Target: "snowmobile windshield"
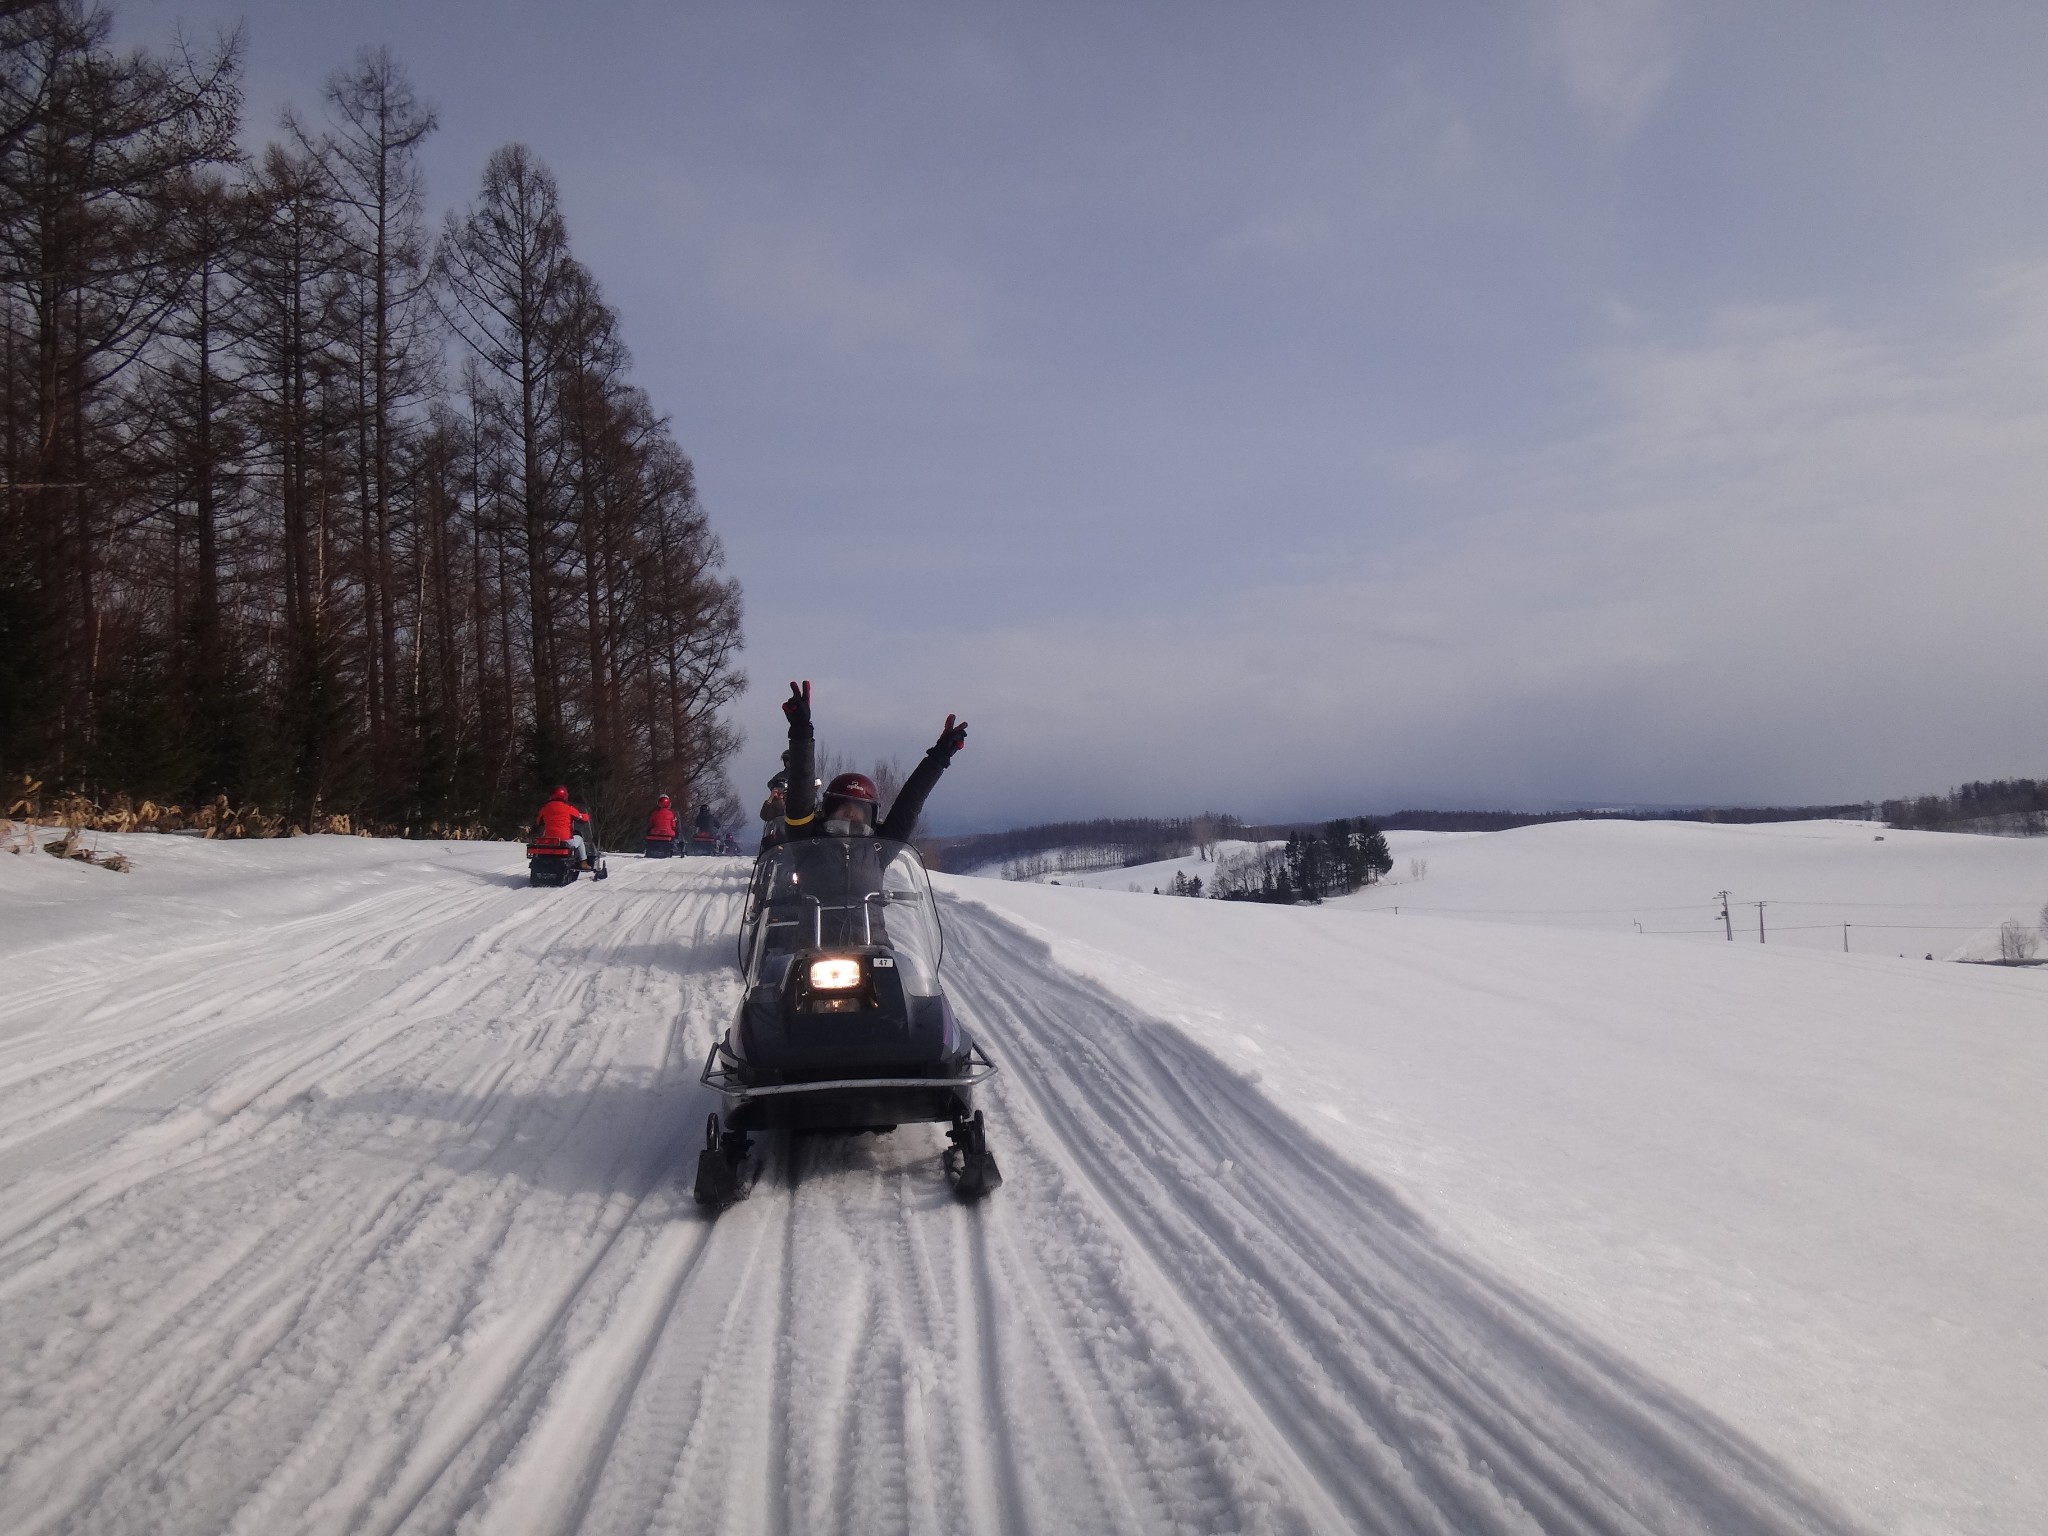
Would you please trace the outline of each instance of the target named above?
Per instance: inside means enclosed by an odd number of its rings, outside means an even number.
[[[750,986],[777,980],[797,952],[838,947],[884,946],[894,953],[905,990],[912,996],[938,995],[942,938],[928,877],[916,852],[906,844],[879,838],[816,838],[787,843],[764,853],[757,865],[747,921],[751,934],[747,972]]]

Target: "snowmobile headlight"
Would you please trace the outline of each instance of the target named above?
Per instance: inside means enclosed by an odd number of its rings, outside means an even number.
[[[809,969],[809,982],[811,989],[819,991],[839,991],[859,987],[862,981],[862,968],[858,959],[841,957],[814,960]]]

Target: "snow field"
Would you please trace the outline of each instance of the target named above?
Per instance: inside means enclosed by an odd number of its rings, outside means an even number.
[[[2040,1447],[2048,1424],[2048,1329],[2039,1300],[2048,1261],[2048,1201],[2038,1176],[2048,1145],[2048,973],[1767,946],[1706,944],[1355,909],[1259,907],[946,878],[945,889],[1003,915],[1049,945],[1047,967],[1097,981],[1137,1018],[1162,1021],[1291,1113],[1333,1157],[1374,1172],[1462,1251],[1826,1487],[1873,1529],[1935,1533],[2048,1529]],[[1957,853],[1987,855],[1978,889],[2011,881],[2015,847],[2041,864],[2042,847],[1972,837]],[[1638,881],[1654,882],[1668,853],[1659,827],[1586,827],[1600,837],[1641,832]]]
[[[1585,821],[1547,824],[1494,833],[1387,833],[1394,868],[1387,879],[1336,904],[1504,924],[1580,928],[1710,943],[1727,942],[1717,892],[1729,890],[1734,942],[1757,943],[1757,901],[1763,901],[1767,944],[1842,952],[1846,936],[1850,953],[1996,959],[2001,924],[2009,919],[2035,928],[2048,901],[2048,840],[1897,831],[1867,822],[1814,822],[1740,826],[1693,823]],[[1123,869],[1045,874],[1037,882],[1123,892],[1168,890],[1175,872],[1211,882],[1214,862],[1193,856]]]
[[[752,1197],[711,1222],[687,1190],[710,1099],[695,1074],[738,997],[730,956],[746,865],[614,858],[609,882],[530,892],[516,848],[322,838],[243,846],[133,837],[133,875],[1,857],[0,866],[0,1522],[8,1532],[1583,1531],[2031,1531],[2048,1503],[2012,1454],[2043,1422],[2026,1380],[2042,1358],[2023,1265],[2040,1257],[2036,1053],[2018,1025],[2048,993],[2032,974],[1499,929],[1475,952],[1470,924],[945,880],[949,990],[1005,1068],[985,1099],[1006,1186],[973,1210],[949,1198],[933,1126],[862,1138],[765,1139]],[[1841,1077],[1826,1054],[1871,1017],[1872,1061]]]

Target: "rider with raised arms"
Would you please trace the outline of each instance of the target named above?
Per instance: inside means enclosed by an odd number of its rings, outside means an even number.
[[[784,825],[788,840],[816,837],[875,837],[909,842],[927,797],[966,739],[967,723],[949,714],[940,735],[902,787],[885,818],[880,815],[878,790],[871,779],[859,773],[838,774],[818,795],[815,774],[815,740],[810,711],[810,683],[791,683],[791,697],[781,706],[789,722],[788,787],[785,798]]]

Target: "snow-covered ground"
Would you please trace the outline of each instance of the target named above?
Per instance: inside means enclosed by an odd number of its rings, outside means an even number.
[[[2039,926],[2048,896],[2048,840],[1900,831],[1865,822],[1833,821],[1736,826],[1692,822],[1581,822],[1545,824],[1495,833],[1388,833],[1394,868],[1386,880],[1339,903],[1381,911],[1463,917],[1493,923],[1580,928],[1711,942],[1758,942],[1758,902],[1763,902],[1764,941],[1774,944],[1874,954],[1995,958],[2004,921]],[[1129,868],[1043,875],[1040,881],[1124,892],[1167,890],[1175,873],[1211,881],[1213,862],[1190,857]],[[1722,890],[1728,892],[1730,922],[1720,919]]]
[[[2048,973],[1325,907],[1279,909],[945,878],[949,990],[1006,1068],[986,1099],[1006,1186],[974,1210],[947,1198],[936,1128],[766,1146],[753,1198],[710,1222],[686,1187],[709,1101],[695,1073],[738,996],[729,959],[745,864],[615,858],[609,882],[529,891],[515,847],[322,838],[243,845],[135,837],[130,875],[0,854],[0,1521],[7,1532],[830,1531],[2030,1532],[2047,1528],[2048,1274]],[[1958,902],[2048,899],[2043,845],[1948,838]],[[1422,889],[1504,909],[1524,899],[1440,841]],[[1832,897],[1830,840],[1787,837],[1763,874]],[[1635,861],[1646,892],[1701,873],[1651,837]]]

